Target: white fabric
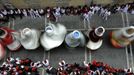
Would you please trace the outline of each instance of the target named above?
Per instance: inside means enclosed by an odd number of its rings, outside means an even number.
[[[5,15],[7,15],[7,11],[5,10],[1,12]]]
[[[133,11],[132,9],[131,14],[134,14],[134,10]]]
[[[61,45],[64,40],[64,38],[67,32],[66,28],[62,25],[60,24],[55,25],[51,23],[49,23],[47,24],[53,28],[53,31],[49,33],[47,31],[43,33],[43,34],[40,38],[41,45],[48,51],[48,50],[52,49]]]
[[[26,10],[24,8],[22,12],[25,17],[27,17],[28,16]]]
[[[14,42],[6,46],[12,51],[15,51],[19,49],[21,45],[19,41],[19,40],[14,39],[16,40],[12,41]]]
[[[65,66],[66,64],[64,60],[60,61],[62,62],[59,62],[59,66]],[[62,63],[63,63],[63,64],[62,65]]]
[[[134,36],[134,33],[130,34],[129,34],[125,31],[127,30],[131,28],[132,29],[134,30],[134,26],[129,26],[131,27],[126,27],[126,30],[123,31],[122,31],[124,36],[129,37]]]
[[[123,10],[124,13],[127,13],[128,11],[129,6],[127,5],[126,5]]]
[[[39,47],[39,39],[41,32],[37,30],[34,29],[24,28],[21,32],[21,34],[20,41],[22,45],[24,48],[29,50],[33,50]],[[23,32],[27,29],[29,29],[25,32]]]
[[[99,40],[98,42],[94,42],[90,40],[89,41],[87,44],[87,48],[92,49],[90,50],[95,50],[101,47],[103,40]]]
[[[103,35],[105,31],[105,29],[101,26],[99,26],[99,27],[95,29],[95,34],[98,36],[103,36]],[[100,27],[103,31],[100,33],[98,30]]]

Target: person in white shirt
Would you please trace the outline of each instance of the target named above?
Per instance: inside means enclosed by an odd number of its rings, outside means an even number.
[[[42,64],[47,68],[50,64],[49,65],[49,60],[48,59],[44,59],[46,60],[42,61]]]
[[[42,63],[39,61],[38,60],[35,64],[35,67],[39,68],[42,67]]]
[[[118,12],[120,12],[121,11],[121,7],[119,5],[116,10]]]
[[[36,64],[33,62],[31,62],[30,65],[30,67],[36,67]]]
[[[94,14],[94,11],[93,10],[89,10],[88,15],[89,13],[89,19],[91,19]]]
[[[61,8],[59,7],[57,7],[56,6],[54,15],[56,19],[56,22],[58,22],[58,21],[61,16],[61,12],[60,14]]]
[[[126,13],[128,12],[129,5],[128,4],[123,8],[123,12]]]
[[[131,14],[134,14],[134,10],[133,11],[132,9]]]
[[[32,8],[29,10],[28,11],[30,15],[30,17],[35,18],[36,18],[35,13],[34,15],[34,10]]]
[[[89,13],[85,13],[83,14],[84,20],[84,25],[86,25],[86,21],[89,26],[90,24],[90,22]]]
[[[63,60],[59,62],[59,66],[64,67],[66,64],[67,63]]]
[[[103,19],[107,20],[109,18],[107,17],[111,15],[111,12],[110,11],[106,9],[104,14]]]
[[[65,13],[65,8],[62,7],[61,10],[61,14],[64,15]]]
[[[39,17],[40,18],[42,16],[40,15],[38,10],[34,10],[35,17]]]
[[[97,5],[94,7],[95,13],[99,13],[98,12],[100,9],[101,8]]]
[[[6,17],[7,13],[7,10],[2,10],[4,11],[1,11],[3,15],[5,15]]]
[[[28,14],[25,8],[24,10],[23,8],[22,12],[25,17],[28,17]]]
[[[44,11],[43,9],[39,9],[38,11],[41,16],[43,16],[45,12]]]
[[[101,7],[99,16],[102,16],[103,17],[105,13],[105,9],[103,7],[102,9]]]

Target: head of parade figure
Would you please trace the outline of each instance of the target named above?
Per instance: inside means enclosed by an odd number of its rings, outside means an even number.
[[[73,31],[73,33],[72,38],[75,39],[79,39],[80,37],[80,32],[77,30]]]
[[[101,26],[98,27],[92,30],[89,34],[89,38],[94,42],[98,42],[102,37],[105,31],[105,29]]]
[[[4,29],[0,29],[0,38],[4,38],[5,37],[7,33]]]
[[[27,37],[31,37],[29,36],[33,33],[31,33],[31,29],[30,28],[26,28],[22,30],[21,34],[21,38],[24,39]]]
[[[100,48],[100,45],[101,47],[103,40],[102,39],[103,33],[104,35],[105,29],[101,26],[98,27],[94,29],[89,32],[89,40],[87,44],[87,47],[92,50],[96,50],[96,49]]]
[[[126,31],[123,32],[123,34],[126,38],[130,38],[134,36],[134,26],[131,26],[127,28]]]
[[[77,30],[74,30],[74,31],[67,34],[65,38],[65,43],[66,43],[68,48],[74,48],[78,46],[82,47],[83,46],[85,45],[85,38],[82,32]]]

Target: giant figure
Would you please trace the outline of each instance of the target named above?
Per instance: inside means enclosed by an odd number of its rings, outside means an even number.
[[[89,48],[91,50],[95,50],[101,47],[103,41],[102,37],[105,31],[105,29],[101,26],[100,26],[96,28],[90,31],[89,30],[89,34],[88,37],[89,35],[89,40],[87,44],[87,48]]]
[[[21,45],[18,39],[18,33],[14,30],[9,29],[11,28],[5,27],[0,27],[0,39],[4,47],[5,46],[9,48],[9,50],[14,51],[15,51],[19,49]]]
[[[63,43],[65,36],[67,32],[67,30],[65,26],[60,24],[55,25],[51,23],[48,23],[45,28],[45,31],[40,38],[41,45],[47,50],[45,51],[47,51],[54,48],[59,46]]]
[[[24,28],[25,29],[21,30],[20,35],[20,41],[23,47],[28,50],[34,50],[39,47],[40,43],[39,45],[39,40],[41,32],[40,31],[36,29]]]
[[[125,47],[131,43],[134,39],[134,26],[128,26],[130,27],[125,27],[121,29],[113,31],[110,33],[110,39],[113,46],[117,48],[121,48]]]
[[[73,48],[79,46],[83,47],[85,44],[85,38],[83,34],[81,34],[83,33],[77,30],[73,30],[75,31],[69,33],[69,34],[66,35],[65,40],[66,43],[68,47],[72,47]]]

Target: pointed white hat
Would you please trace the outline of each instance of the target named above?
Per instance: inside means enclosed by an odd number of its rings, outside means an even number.
[[[63,25],[59,24],[55,25],[51,23],[48,23],[46,27],[45,26],[45,31],[41,37],[40,38],[41,45],[48,51],[49,50],[59,46],[63,43],[65,36],[67,32],[66,27]]]
[[[27,28],[25,28],[21,31],[20,40],[20,41],[22,45],[25,49],[32,50],[33,50],[39,47],[39,39],[41,32],[39,30]]]
[[[105,31],[105,29],[101,26],[99,26],[99,27],[95,29],[90,31],[89,34],[89,42],[87,44],[87,48],[92,49],[90,50],[95,50],[101,47],[103,40],[101,39]]]

